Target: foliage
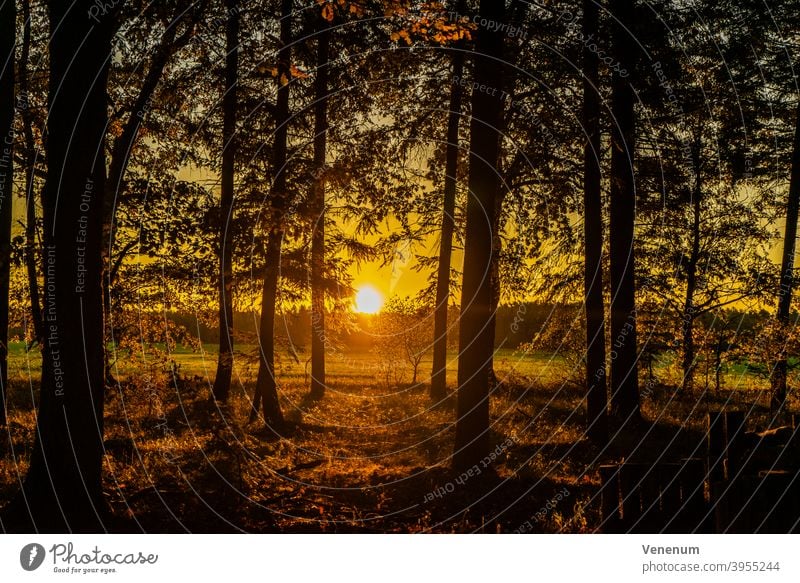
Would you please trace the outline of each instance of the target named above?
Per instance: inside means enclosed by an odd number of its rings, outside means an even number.
[[[423,359],[431,349],[433,331],[432,313],[427,306],[412,298],[393,297],[384,306],[381,311],[375,318],[374,330],[375,336],[375,351],[379,359],[382,374],[388,389],[392,383],[397,384],[402,382],[406,367],[411,369],[411,385],[417,385],[419,369]]]

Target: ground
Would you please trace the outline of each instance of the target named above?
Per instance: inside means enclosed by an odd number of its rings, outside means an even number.
[[[381,363],[372,353],[337,353],[328,357],[329,388],[323,400],[310,401],[305,363],[284,355],[278,365],[282,406],[289,425],[285,435],[277,439],[258,422],[248,423],[249,399],[257,370],[252,347],[243,346],[237,361],[231,402],[222,409],[208,399],[217,355],[182,347],[119,359],[118,386],[107,392],[105,480],[108,501],[118,520],[115,530],[157,532],[589,532],[599,529],[598,465],[622,460],[673,461],[698,455],[705,442],[706,410],[721,406],[747,406],[766,419],[766,383],[740,368],[727,372],[723,391],[678,395],[666,385],[644,381],[643,410],[646,422],[635,435],[621,434],[604,451],[592,446],[584,436],[582,396],[578,383],[572,382],[570,359],[505,350],[497,354],[496,370],[501,382],[491,396],[492,459],[464,475],[448,469],[454,434],[454,397],[431,405],[425,383],[410,385],[410,371],[400,363]],[[28,353],[17,343],[12,350],[8,437],[0,454],[0,505],[11,497],[25,472],[34,437],[35,401],[39,365],[36,351]],[[456,363],[452,355],[449,383],[454,385]],[[431,363],[424,361],[419,377],[424,380]],[[668,375],[665,367],[656,371],[659,378]]]

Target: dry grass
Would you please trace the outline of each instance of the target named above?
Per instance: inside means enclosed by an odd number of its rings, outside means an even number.
[[[706,409],[723,405],[765,408],[761,392],[733,391],[693,398],[674,397],[668,387],[654,387],[642,402],[648,424],[636,434],[622,433],[602,452],[584,439],[582,399],[578,388],[559,380],[557,363],[537,366],[510,353],[496,362],[502,382],[491,397],[492,441],[497,457],[477,474],[464,478],[448,469],[454,431],[453,397],[432,406],[423,385],[388,386],[377,378],[366,354],[331,362],[330,387],[323,401],[309,401],[303,366],[284,359],[281,365],[281,401],[288,423],[287,434],[278,440],[259,423],[247,424],[254,375],[252,363],[241,358],[231,402],[221,409],[209,400],[209,373],[214,358],[192,356],[165,367],[163,363],[129,365],[118,389],[108,392],[105,473],[107,498],[125,530],[153,532],[288,532],[509,532],[521,528],[535,532],[592,532],[598,524],[597,465],[622,458],[671,461],[693,455],[703,443]],[[0,501],[9,499],[25,472],[33,438],[35,377],[20,367],[13,376],[9,436],[0,465]],[[556,498],[566,487],[567,497]]]

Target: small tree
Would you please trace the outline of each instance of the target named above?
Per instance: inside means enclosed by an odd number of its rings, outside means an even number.
[[[425,357],[432,347],[430,342],[433,323],[428,308],[415,299],[394,297],[386,304],[376,320],[376,328],[378,335],[376,343],[376,350],[381,360],[381,366],[386,374],[387,382],[391,373],[401,362],[410,366],[412,374],[412,384],[416,385],[420,366]],[[395,380],[400,381],[396,374]]]

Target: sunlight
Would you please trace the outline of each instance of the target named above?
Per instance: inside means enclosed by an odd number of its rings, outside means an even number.
[[[384,301],[382,295],[374,288],[370,286],[363,286],[358,291],[355,298],[355,310],[360,313],[367,314],[375,314],[379,312],[383,305]]]

